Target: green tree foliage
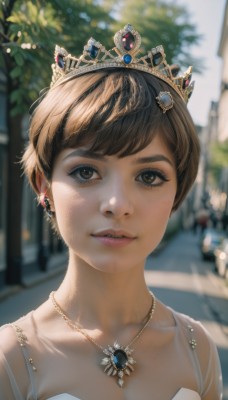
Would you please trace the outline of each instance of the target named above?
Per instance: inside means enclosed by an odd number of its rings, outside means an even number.
[[[21,177],[21,169],[18,161],[21,157],[24,145],[22,135],[23,116],[28,110],[30,105],[37,97],[41,89],[49,86],[51,78],[51,67],[55,44],[65,47],[72,54],[81,54],[84,45],[91,36],[109,48],[113,47],[113,34],[118,28],[122,28],[125,23],[131,23],[141,33],[143,40],[142,45],[149,50],[159,44],[164,44],[169,62],[185,61],[187,66],[192,63],[189,53],[189,45],[198,41],[198,37],[194,26],[188,22],[188,16],[184,8],[167,5],[162,1],[146,0],[24,0],[0,0],[0,75],[5,80],[6,96],[6,116],[8,137],[7,150],[7,197],[6,229],[7,235],[6,244],[7,283],[11,284],[20,283],[22,267],[22,243],[21,239],[22,225],[22,209],[23,183]],[[37,241],[42,244],[42,236]]]
[[[91,0],[1,0],[0,9],[0,46],[1,50],[0,67],[13,81],[10,90],[11,111],[15,114],[23,113],[28,109],[28,105],[36,98],[40,89],[49,85],[51,74],[50,65],[53,61],[53,53],[56,42],[75,54],[81,53],[84,45],[91,35],[109,47],[113,47],[112,37],[114,32],[129,22],[141,32],[143,48],[148,49],[162,43],[165,48],[168,62],[176,62],[184,65],[197,64],[190,56],[189,47],[194,43],[198,43],[200,37],[196,31],[196,27],[189,22],[190,16],[184,7],[163,1],[151,0],[127,0],[121,1],[105,0],[101,1]]]
[[[11,93],[9,93],[12,111],[13,115],[24,112],[28,110],[28,106],[36,97],[41,88],[48,86],[51,78],[51,70],[50,66],[53,61],[53,55],[56,42],[62,46],[66,46],[69,52],[76,53],[81,52],[85,43],[89,38],[92,32],[98,39],[102,37],[107,38],[106,28],[112,19],[94,1],[90,0],[85,1],[79,0],[33,0],[29,1],[15,0],[4,0],[0,6],[0,46],[1,50],[0,63],[0,67],[7,76],[8,73],[13,82]]]
[[[69,52],[81,53],[84,44],[92,34],[97,37],[107,37],[106,27],[112,20],[94,0],[0,0],[0,74],[5,84],[6,104],[6,115],[8,139],[7,148],[7,185],[6,190],[8,199],[6,217],[6,266],[6,280],[8,284],[16,284],[21,283],[22,262],[22,243],[21,239],[22,227],[22,215],[23,181],[19,162],[24,147],[22,131],[23,121],[23,116],[28,110],[30,105],[37,97],[41,89],[49,86],[51,77],[51,65],[56,42],[61,46],[66,46]],[[42,244],[42,237],[38,237],[38,242]],[[102,34],[104,30],[106,35]]]
[[[224,141],[226,142],[217,142],[212,145],[210,149],[209,169],[209,173],[211,178],[212,183],[216,184],[217,182],[218,184],[223,168],[228,168],[228,141]]]

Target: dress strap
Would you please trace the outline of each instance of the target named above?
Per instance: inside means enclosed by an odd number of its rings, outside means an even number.
[[[23,330],[17,325],[13,323],[11,325],[15,331],[17,339],[22,351],[28,373],[31,386],[32,394],[34,400],[37,400],[37,394],[35,380],[35,375],[37,371],[37,369],[32,358],[29,353],[28,343],[28,339]]]
[[[202,394],[204,385],[202,372],[198,355],[198,337],[196,327],[194,321],[189,317],[183,314],[177,312],[170,308],[174,319],[177,326],[179,330],[179,334],[183,336],[188,344],[187,348],[189,349],[188,353],[192,363],[192,366],[197,383],[198,391],[201,396]]]

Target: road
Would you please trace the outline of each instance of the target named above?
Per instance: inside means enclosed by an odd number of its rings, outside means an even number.
[[[199,237],[190,232],[182,232],[173,239],[159,254],[151,255],[148,259],[145,272],[148,285],[159,299],[171,307],[180,312],[185,313],[198,320],[208,329],[218,348],[222,368],[224,385],[224,400],[228,400],[228,288],[225,283],[225,281],[214,273],[214,265],[212,261],[203,261],[200,253],[199,244]]]
[[[224,400],[228,400],[228,288],[225,284],[224,280],[218,277],[213,271],[213,262],[206,262],[201,259],[199,248],[199,236],[195,236],[190,232],[182,232],[173,239],[160,251],[150,256],[147,261],[145,271],[146,280],[149,287],[160,300],[176,310],[187,314],[198,320],[200,320],[210,333],[218,347],[222,367],[224,384]],[[21,290],[15,294],[8,297],[0,302],[0,325],[16,319],[41,303],[49,295],[50,291],[57,288],[64,274],[62,273],[38,285]]]

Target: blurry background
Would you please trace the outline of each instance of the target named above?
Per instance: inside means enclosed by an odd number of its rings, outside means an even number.
[[[194,79],[196,83],[194,91],[194,96],[189,103],[188,107],[194,119],[195,123],[202,126],[207,125],[208,121],[208,116],[211,105],[211,101],[218,101],[220,96],[223,61],[223,57],[221,53],[220,44],[223,35],[228,33],[224,31],[226,20],[224,22],[226,1],[222,0],[215,1],[213,0],[207,0],[206,4],[201,1],[193,0],[187,2],[183,0],[177,0],[177,4],[187,5],[190,15],[191,21],[197,25],[199,31],[202,35],[202,40],[200,41],[200,45],[194,45],[190,51],[194,56],[204,58],[204,67],[202,74],[194,74]]]
[[[58,283],[62,276],[67,257],[66,249],[63,243],[54,235],[24,177],[19,162],[28,138],[29,109],[43,88],[49,88],[55,43],[65,47],[71,54],[80,55],[88,39],[92,36],[109,48],[113,47],[113,34],[127,23],[131,24],[141,33],[144,52],[160,44],[164,46],[168,62],[180,64],[182,72],[193,64],[193,78],[196,82],[194,92],[188,106],[194,120],[201,144],[201,158],[198,176],[195,184],[181,208],[171,217],[166,234],[157,252],[149,257],[146,272],[147,282],[161,299],[180,311],[185,312],[202,321],[210,331],[219,348],[225,384],[224,399],[228,400],[228,309],[227,305],[228,289],[228,200],[228,0],[192,0],[187,2],[183,0],[36,0],[27,1],[17,0],[0,0],[0,301],[0,324],[14,319],[38,305]]]
[[[218,224],[225,232],[227,228],[228,156],[228,121],[226,117],[228,109],[228,38],[227,23],[228,13],[227,0],[209,0],[205,3],[195,0],[188,2],[181,0],[172,1],[146,0],[101,0],[97,1],[67,0],[41,1],[1,0],[0,7],[0,176],[0,288],[5,285],[20,284],[27,275],[35,271],[44,271],[61,264],[65,253],[64,244],[54,236],[24,178],[19,161],[27,140],[30,106],[37,98],[41,90],[49,86],[51,77],[51,66],[56,41],[74,55],[81,54],[84,45],[92,35],[109,48],[113,47],[113,34],[129,22],[141,33],[143,50],[163,44],[168,62],[180,64],[183,71],[193,64],[193,78],[196,82],[194,94],[190,100],[189,105],[202,145],[202,153],[199,174],[194,188],[182,208],[171,220],[169,230],[172,231],[181,226],[188,228],[196,222],[197,214],[206,210],[210,217],[217,219]]]

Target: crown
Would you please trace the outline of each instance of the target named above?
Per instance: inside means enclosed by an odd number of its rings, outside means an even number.
[[[63,80],[71,79],[71,77],[85,74],[96,70],[100,70],[108,68],[125,68],[143,71],[155,76],[165,82],[174,89],[183,100],[187,103],[192,93],[194,86],[194,82],[190,83],[192,74],[192,67],[189,67],[182,75],[178,75],[180,69],[178,65],[169,65],[166,60],[166,56],[162,44],[153,48],[144,55],[140,55],[141,36],[134,28],[133,26],[128,24],[123,29],[116,32],[114,39],[115,47],[108,51],[101,43],[92,38],[90,38],[85,46],[82,54],[78,57],[72,56],[63,48],[57,45],[55,49],[55,64],[52,65],[53,73],[51,87],[55,86]],[[169,92],[162,92],[167,94],[171,96]]]

